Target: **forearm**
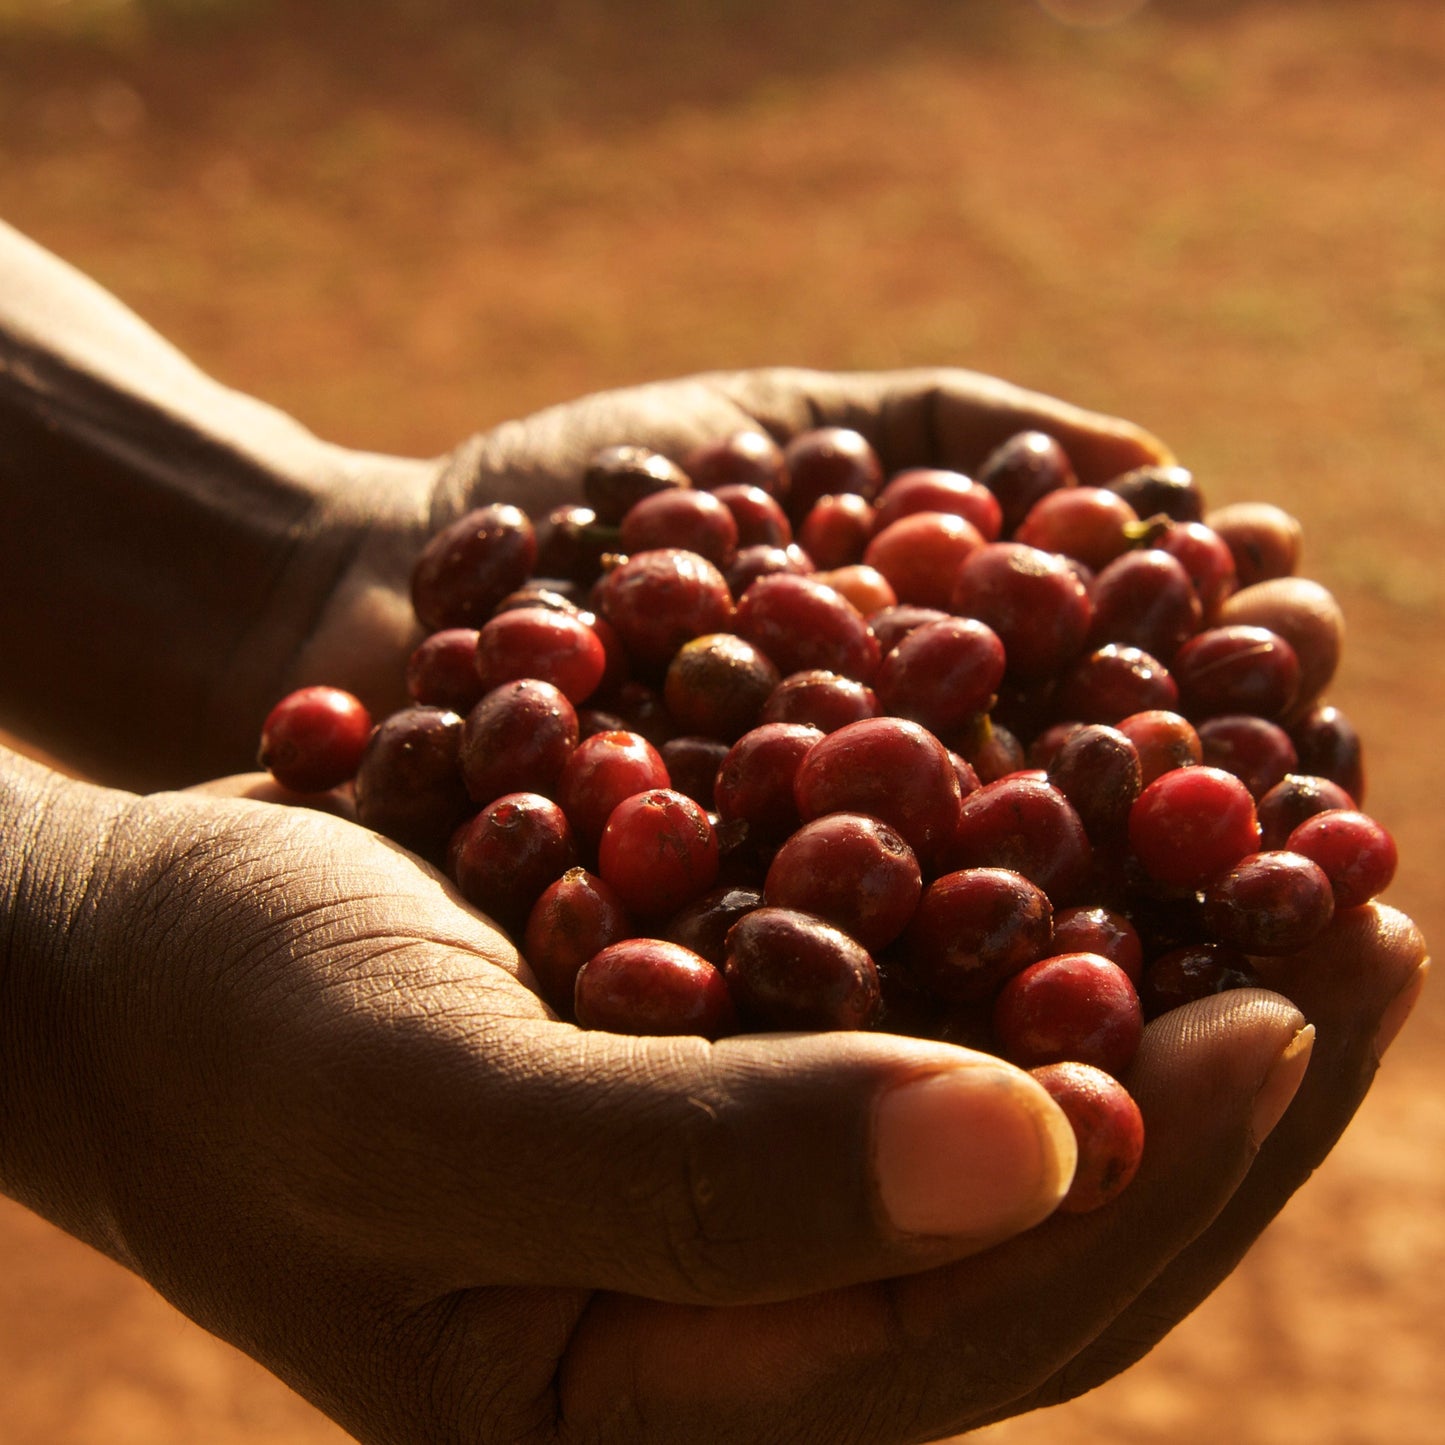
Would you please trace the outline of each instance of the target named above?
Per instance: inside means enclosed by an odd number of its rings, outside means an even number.
[[[109,1253],[119,1252],[104,1225],[85,1150],[76,1147],[73,1121],[87,1117],[98,1104],[86,1086],[87,1033],[74,1016],[77,972],[95,963],[71,948],[91,896],[91,876],[104,838],[130,801],[130,796],[70,780],[0,747],[0,1190]]]
[[[286,659],[295,658],[378,528],[419,526],[432,471],[428,465],[368,456],[325,444],[279,412],[211,381],[107,293],[8,229],[0,226],[0,720],[86,770],[140,786],[183,781],[250,762],[260,701],[279,686]]]

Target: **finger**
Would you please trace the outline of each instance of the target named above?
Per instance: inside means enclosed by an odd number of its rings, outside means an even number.
[[[242,798],[288,806],[304,807],[352,820],[356,818],[354,798],[348,785],[317,793],[297,793],[283,787],[268,773],[256,772],[230,775],[193,785],[182,791],[220,798]]]
[[[925,1268],[975,1252],[1036,1223],[1052,1211],[1073,1177],[1074,1139],[1060,1111],[1032,1078],[999,1060],[946,1045],[879,1034],[755,1035],[724,1040],[631,1038],[533,1018],[515,1018],[488,1037],[419,1043],[391,1071],[383,1048],[363,1071],[352,1067],[346,1110],[367,1132],[329,1115],[330,1151],[374,1153],[381,1139],[401,1163],[352,1206],[386,1232],[385,1247],[449,1289],[481,1284],[589,1286],[661,1299],[714,1303],[780,1298]]]
[[[1170,460],[1168,448],[1137,426],[969,371],[937,369],[840,374],[785,368],[709,374],[599,395],[545,410],[471,439],[449,457],[437,488],[432,524],[437,527],[477,500],[513,502],[536,513],[579,496],[583,468],[600,447],[621,443],[643,444],[679,460],[697,445],[745,427],[760,427],[782,442],[811,427],[830,424],[854,427],[874,441],[888,470],[924,464],[972,470],[1000,443],[1021,430],[1044,429],[1059,438],[1084,481],[1102,482],[1136,466]]]
[[[584,1432],[590,1421],[615,1422],[617,1439],[700,1439],[729,1399],[749,1398],[763,1419],[785,1408],[796,1440],[931,1439],[978,1424],[1039,1387],[1089,1344],[1222,1209],[1249,1168],[1257,1109],[1275,1110],[1309,1056],[1300,1013],[1279,996],[1251,991],[1190,1006],[1151,1026],[1131,1080],[1145,1116],[1147,1144],[1140,1172],[1116,1201],[1091,1215],[1057,1216],[1041,1227],[973,1258],[932,1272],[807,1298],[717,1313],[614,1296],[597,1299],[577,1329],[559,1378],[565,1414]],[[713,1432],[706,1438],[743,1439],[746,1433]]]
[[[1110,1330],[1041,1393],[1032,1405],[1054,1404],[1092,1388],[1145,1354],[1177,1322],[1186,1316],[1230,1273],[1261,1232],[1329,1152],[1363,1099],[1383,1052],[1419,997],[1428,966],[1422,937],[1409,919],[1391,909],[1371,907],[1345,914],[1317,944],[1294,958],[1260,963],[1272,983],[1291,995],[1317,1030],[1312,1059],[1302,1086],[1227,1207],[1204,1235],[1180,1255]]]
[[[939,368],[840,374],[780,370],[744,373],[724,382],[729,393],[776,434],[791,435],[811,425],[846,425],[860,430],[874,442],[887,470],[927,464],[974,472],[996,446],[1023,430],[1043,430],[1056,437],[1069,455],[1082,482],[1099,485],[1137,466],[1173,460],[1164,443],[1130,422],[1076,406],[979,373],[959,369]]]

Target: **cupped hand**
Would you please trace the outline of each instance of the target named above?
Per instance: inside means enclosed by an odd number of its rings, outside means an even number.
[[[37,1016],[67,1025],[38,1031],[28,1170],[50,1212],[138,1271],[195,1320],[252,1354],[367,1443],[927,1440],[1068,1395],[1114,1373],[1206,1294],[1340,1132],[1369,1080],[1377,1042],[1414,988],[1423,945],[1405,920],[1377,908],[1346,916],[1306,955],[1277,965],[1284,996],[1250,991],[1182,1009],[1152,1025],[1132,1077],[1150,1137],[1142,1171],[1117,1201],[1091,1216],[1047,1216],[1067,1181],[1072,1147],[1050,1102],[1020,1074],[967,1050],[880,1034],[760,1035],[723,1040],[637,1039],[581,1031],[550,1016],[511,945],[411,855],[339,818],[229,797],[251,781],[110,806],[82,907],[57,936],[44,975],[55,990]]]
[[[1137,426],[972,372],[945,368],[844,374],[785,368],[707,374],[596,394],[507,423],[470,439],[439,464],[432,480],[428,519],[418,525],[413,482],[399,490],[384,478],[362,487],[373,522],[370,537],[352,543],[351,561],[337,577],[335,532],[356,528],[355,489],[337,489],[328,505],[337,522],[316,527],[308,564],[327,573],[331,601],[305,639],[296,639],[285,613],[264,620],[268,634],[285,640],[287,652],[274,660],[271,702],[291,687],[318,680],[350,688],[379,708],[401,705],[401,664],[418,637],[408,607],[410,568],[427,537],[472,507],[494,502],[512,502],[538,518],[560,502],[581,500],[581,477],[590,458],[604,446],[627,443],[649,446],[675,459],[743,428],[761,428],[781,443],[816,425],[850,425],[871,439],[888,471],[916,465],[973,470],[997,444],[1023,429],[1044,429],[1060,439],[1083,482],[1099,484],[1134,467],[1168,458],[1164,445]],[[267,698],[227,699],[260,721]],[[364,482],[368,459],[356,459]]]

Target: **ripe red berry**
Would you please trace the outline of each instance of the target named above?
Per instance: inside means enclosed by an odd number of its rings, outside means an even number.
[[[1066,1115],[1074,1131],[1078,1152],[1074,1179],[1059,1208],[1063,1213],[1083,1213],[1099,1208],[1118,1196],[1134,1177],[1142,1160],[1144,1147],[1144,1124],[1140,1109],[1121,1083],[1104,1071],[1076,1062],[1060,1062],[1031,1069],[1032,1076],[1044,1087]]]
[[[258,762],[284,787],[300,793],[324,792],[354,777],[372,729],[370,713],[357,697],[339,688],[310,685],[290,693],[273,707],[262,726]]]
[[[1166,772],[1147,786],[1132,807],[1129,820],[1129,838],[1132,849],[1148,874],[1159,882],[1182,888],[1200,888],[1258,848],[1260,834],[1253,799],[1246,785],[1230,773],[1198,765]]]
[[[655,938],[631,938],[608,945],[582,965],[574,984],[574,1008],[579,1025],[634,1035],[697,1035],[713,1040],[735,1031],[738,1024],[728,989],[720,972],[711,963],[679,945]]]
[[[719,843],[705,811],[692,799],[672,789],[655,788],[627,797],[614,808],[602,832],[598,856],[598,870],[632,912],[645,919],[666,916],[709,890],[716,880],[719,866]]]
[[[1132,1061],[1142,1036],[1143,1015],[1137,992],[1125,971],[1102,955],[1084,952],[1054,955],[1038,961],[1006,981],[994,1004],[994,1032],[1004,1056],[1023,1067],[1070,1060],[1088,1063],[1119,1077]]]

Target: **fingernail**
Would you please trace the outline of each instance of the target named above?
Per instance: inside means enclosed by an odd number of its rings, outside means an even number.
[[[1075,1139],[1066,1118],[1040,1086],[1017,1070],[985,1062],[950,1069],[903,1083],[884,1093],[875,1108],[874,1161],[879,1199],[892,1226],[902,1234],[979,1239],[1003,1238],[1045,1218],[1063,1197],[1072,1179],[1076,1156]]]
[[[1430,971],[1430,959],[1425,959],[1417,968],[1385,1010],[1372,1045],[1373,1052],[1376,1062],[1380,1061],[1410,1016],[1422,993]]]
[[[1315,1039],[1314,1025],[1305,1025],[1296,1034],[1272,1064],[1254,1100],[1250,1123],[1250,1137],[1257,1148],[1277,1125],[1295,1096],[1306,1072]]]

